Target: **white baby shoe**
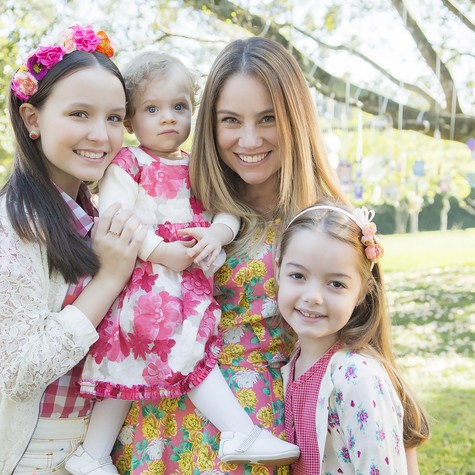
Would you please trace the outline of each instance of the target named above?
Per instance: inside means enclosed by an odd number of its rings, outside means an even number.
[[[299,447],[284,441],[264,430],[256,426],[251,433],[247,435],[242,433],[232,432],[222,432],[218,456],[224,463],[251,464],[259,464],[277,466],[291,464],[299,458],[300,454]]]
[[[66,462],[65,467],[72,475],[103,475],[118,474],[117,470],[113,464],[110,456],[99,459],[93,459],[84,449],[81,444]]]

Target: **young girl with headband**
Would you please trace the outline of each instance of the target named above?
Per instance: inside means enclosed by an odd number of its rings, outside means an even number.
[[[292,465],[292,475],[336,473],[367,473],[396,474],[417,473],[417,465],[409,471],[405,448],[415,448],[429,437],[429,430],[426,418],[404,382],[397,368],[390,340],[390,320],[387,310],[381,270],[379,262],[383,255],[383,248],[372,220],[375,212],[362,208],[353,210],[327,200],[306,209],[294,217],[283,233],[277,262],[278,304],[281,315],[298,336],[298,346],[290,361],[282,370],[285,388],[285,420],[287,439],[301,448],[301,458]]]
[[[106,33],[77,25],[65,30],[56,43],[39,46],[12,77],[9,103],[10,114],[16,145],[12,174],[0,193],[0,469],[1,475],[43,473],[67,474],[65,461],[83,439],[88,424],[92,403],[77,395],[77,382],[81,373],[83,357],[98,337],[96,328],[129,278],[146,232],[132,213],[112,204],[99,219],[85,183],[100,179],[122,144],[126,102],[125,86],[120,72],[111,60],[113,51]]]

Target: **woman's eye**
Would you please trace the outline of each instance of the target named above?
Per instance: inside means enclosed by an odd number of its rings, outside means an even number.
[[[221,120],[221,122],[228,124],[237,124],[238,122],[236,118],[232,117],[223,117]]]
[[[274,123],[275,121],[275,116],[271,115],[267,115],[263,117],[262,122],[265,123]]]
[[[113,122],[117,122],[118,123],[123,122],[124,118],[118,115],[113,115],[109,117],[109,120]]]
[[[303,279],[305,277],[300,273],[294,273],[290,274],[290,276],[292,279],[299,280]]]
[[[155,106],[149,106],[148,108],[147,106],[147,111],[151,113],[156,113],[158,110],[159,109]]]

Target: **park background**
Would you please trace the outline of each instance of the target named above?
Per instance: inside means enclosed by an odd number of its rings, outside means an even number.
[[[303,69],[319,112],[329,158],[352,204],[375,208],[377,226],[384,237],[386,253],[383,263],[392,319],[395,351],[411,385],[431,417],[432,439],[418,451],[421,474],[475,474],[475,339],[475,0],[460,0],[224,0],[159,0],[2,0],[0,10],[0,185],[8,175],[14,151],[6,104],[10,78],[20,64],[46,34],[53,38],[61,29],[77,23],[107,31],[116,49],[115,61],[121,68],[137,51],[160,49],[179,57],[198,74],[202,85],[216,53],[235,38],[257,35],[273,38],[291,51]],[[126,135],[126,143],[133,143],[133,137]]]

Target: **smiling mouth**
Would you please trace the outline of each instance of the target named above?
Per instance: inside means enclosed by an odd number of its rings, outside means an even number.
[[[307,318],[310,318],[315,319],[321,317],[323,317],[323,315],[318,313],[311,313],[301,310],[297,309],[298,312],[303,316]]]
[[[102,158],[107,154],[104,152],[94,152],[79,150],[77,150],[74,152],[80,156],[91,159],[98,159]]]
[[[246,163],[257,163],[263,160],[267,157],[270,152],[260,154],[256,155],[249,155],[237,154],[240,160]]]

